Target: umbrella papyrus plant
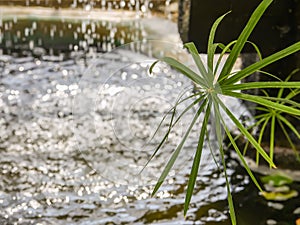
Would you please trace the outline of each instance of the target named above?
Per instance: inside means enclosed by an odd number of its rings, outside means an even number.
[[[202,123],[199,132],[198,144],[194,156],[187,186],[184,208],[184,214],[186,215],[194,188],[201,160],[202,151],[204,143],[209,137],[209,132],[215,132],[218,148],[221,158],[224,176],[226,181],[229,208],[232,224],[236,224],[236,219],[228,175],[227,176],[223,141],[224,139],[223,131],[228,138],[231,145],[239,157],[244,167],[259,190],[263,191],[250,169],[227,124],[225,123],[223,113],[230,119],[242,135],[257,152],[257,155],[264,159],[272,168],[276,168],[272,159],[272,155],[268,154],[261,146],[261,141],[256,138],[233,113],[222,100],[222,96],[226,96],[255,103],[260,107],[266,107],[274,111],[279,115],[288,114],[295,116],[300,116],[300,107],[298,103],[290,98],[286,98],[281,94],[276,97],[270,97],[266,95],[257,95],[242,93],[243,90],[272,88],[293,90],[294,93],[299,93],[300,86],[300,82],[287,80],[283,81],[263,81],[242,83],[240,82],[255,72],[260,72],[265,67],[300,50],[300,41],[282,50],[267,57],[262,58],[258,48],[254,43],[248,41],[249,36],[264,13],[266,9],[270,6],[273,0],[263,0],[255,10],[241,33],[237,39],[226,45],[219,43],[214,43],[215,34],[218,26],[227,13],[216,20],[211,29],[208,41],[207,56],[206,64],[202,60],[193,42],[183,45],[187,48],[193,59],[198,71],[196,72],[191,69],[183,63],[171,57],[164,57],[153,63],[150,69],[150,74],[155,65],[160,61],[168,64],[191,80],[196,86],[194,95],[187,97],[196,99],[180,115],[175,118],[176,107],[187,99],[179,99],[170,111],[172,114],[168,130],[158,146],[154,151],[149,160],[154,160],[156,154],[166,141],[171,130],[187,111],[196,106],[197,108],[196,112],[182,139],[166,164],[153,190],[153,195],[157,192],[172,168],[180,152],[183,148],[185,142],[195,124]],[[245,44],[251,44],[258,53],[260,60],[249,66],[237,72],[232,72],[235,64]],[[213,119],[214,123],[214,131],[208,130],[209,121]],[[221,48],[221,53],[216,55],[216,49]],[[226,60],[224,64],[221,69],[221,64],[222,60]],[[204,115],[204,119],[200,119],[200,114]],[[280,120],[287,125],[284,119]],[[219,58],[214,60],[216,56]]]

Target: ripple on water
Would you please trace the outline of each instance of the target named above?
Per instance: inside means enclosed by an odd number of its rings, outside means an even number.
[[[102,177],[96,165],[89,166],[86,161],[98,161],[109,166],[109,162],[101,157],[110,157],[106,151],[116,151],[124,150],[124,159],[130,160],[134,155],[119,142],[115,138],[109,122],[110,105],[113,97],[121,93],[126,97],[130,92],[135,95],[139,95],[141,86],[146,91],[150,91],[153,84],[137,75],[144,72],[145,66],[137,64],[123,68],[121,73],[134,74],[130,79],[126,78],[123,83],[117,80],[118,73],[107,82],[109,86],[99,95],[95,89],[90,90],[81,89],[79,81],[85,68],[80,59],[76,62],[69,60],[63,61],[46,57],[39,59],[32,57],[17,58],[1,55],[2,69],[5,73],[1,78],[1,99],[2,109],[0,137],[1,161],[1,182],[0,216],[8,223],[28,223],[32,222],[64,224],[63,221],[89,223],[93,221],[98,224],[111,223],[132,223],[139,220],[147,211],[158,209],[160,203],[154,203],[150,198],[151,187],[143,189],[115,184]],[[119,137],[127,145],[137,139],[136,146],[141,146],[145,138],[149,137],[149,131],[153,122],[158,123],[157,115],[161,115],[168,109],[160,107],[161,99],[149,96],[143,100],[135,99],[135,104],[128,109],[132,114],[133,118],[130,122],[130,127],[135,130],[122,134],[122,127],[117,132]],[[84,116],[75,120],[72,116],[72,96],[84,92],[86,96],[95,94],[99,103],[94,110],[89,111],[83,106]],[[113,66],[125,65],[124,53],[104,56],[100,55],[96,68],[107,72],[112,71],[111,60],[120,61]],[[119,101],[115,113],[118,124],[122,119],[122,109],[127,105],[122,105],[125,99],[118,97]],[[98,86],[108,78],[86,77],[82,81]],[[165,188],[158,194],[159,198],[170,198],[170,192],[176,184]],[[76,146],[82,140],[85,144],[85,149],[77,150]],[[73,127],[81,132],[82,136],[74,135]],[[142,154],[137,157],[148,157],[150,154]],[[126,179],[131,179],[129,174],[125,171]],[[170,90],[161,93],[165,95],[170,94]],[[92,127],[96,120],[96,132]],[[163,79],[154,82],[165,82]],[[101,136],[100,144],[95,145],[99,140]],[[148,121],[141,125],[140,121]],[[99,152],[99,146],[104,150]],[[111,155],[113,160],[116,155]]]
[[[158,193],[154,198],[150,198],[153,185],[167,159],[180,140],[193,114],[187,114],[177,130],[171,133],[167,145],[139,177],[138,174],[167,128],[167,123],[163,125],[156,138],[150,138],[163,115],[167,112],[181,92],[191,87],[190,83],[183,77],[165,65],[160,65],[151,77],[146,71],[153,59],[141,54],[133,53],[123,49],[104,55],[99,53],[90,58],[76,56],[76,59],[60,59],[49,57],[40,58],[28,57],[19,58],[3,55],[0,59],[2,74],[0,82],[0,115],[0,176],[0,224],[7,224],[67,224],[195,224],[205,224],[205,221],[228,221],[224,180],[210,157],[206,148],[190,210],[185,221],[182,213],[185,193],[184,187],[187,180],[191,159],[197,144],[198,127],[192,131],[191,138],[187,140],[185,152]],[[178,112],[182,111],[184,107],[178,106]],[[86,65],[92,65],[86,72]],[[186,91],[185,97],[191,93]]]

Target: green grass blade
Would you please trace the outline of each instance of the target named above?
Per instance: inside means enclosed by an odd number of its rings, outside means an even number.
[[[217,72],[222,59],[224,57],[225,53],[229,53],[231,52],[230,47],[236,43],[237,42],[236,40],[231,42],[226,46],[224,47],[222,52],[221,53],[218,59],[216,66],[214,70],[214,74],[218,73]],[[253,47],[257,53],[257,54],[259,58],[259,60],[262,60],[262,56],[260,51],[257,45],[256,45],[252,42],[248,41],[245,43],[250,43]],[[229,78],[228,77],[233,75],[231,72],[230,74],[224,75],[222,78],[222,80]]]
[[[272,167],[276,168],[275,164],[272,161],[265,151],[255,139],[249,132],[239,121],[233,114],[224,104],[221,100],[218,99],[218,102],[223,109],[232,121],[246,138],[247,138],[252,145],[260,154],[268,163],[272,165]]]
[[[205,96],[200,94],[203,94],[200,92],[198,92],[181,100],[181,97],[187,92],[184,92],[178,99],[174,106],[166,113],[160,122],[157,128],[154,133],[150,139],[150,141],[152,140],[157,133],[163,122],[168,114],[176,109],[178,105],[194,97],[198,97],[196,96],[201,95],[200,97],[195,100],[189,105],[185,108],[183,112],[178,116],[174,123],[170,122],[170,126],[174,127],[177,123],[182,117],[185,113],[189,111],[191,108],[197,104],[202,101]]]
[[[280,98],[281,98],[284,92],[284,88],[280,88],[280,90],[278,92],[277,97]],[[292,76],[293,74],[292,72],[285,80],[285,82],[288,82]],[[300,86],[300,81],[299,84]]]
[[[277,114],[277,119],[284,123],[297,137],[299,140],[300,138],[300,134],[297,130],[293,125],[293,124],[290,123],[286,118],[279,114]]]
[[[276,61],[277,61],[298,51],[300,50],[300,42],[298,42],[286,48],[267,57],[249,66],[238,72],[233,76],[222,82],[225,84],[233,84],[243,79],[252,74]]]
[[[263,14],[272,2],[272,0],[263,0],[255,10],[251,16],[248,22],[245,26],[237,41],[232,50],[227,60],[226,61],[221,73],[220,78],[221,79],[225,76],[230,73],[240,53],[253,30]]]
[[[219,45],[220,44],[212,44],[214,45],[210,47],[211,50],[209,51],[213,52],[209,54],[214,54],[210,57],[213,59],[212,62],[207,61],[209,62],[206,63],[211,65],[208,65],[208,71],[212,74],[214,78],[213,80],[213,84],[215,84],[215,80],[216,80],[219,78],[215,76],[218,75],[215,72],[213,66],[214,66],[213,63],[215,52]],[[207,54],[207,60],[210,60],[208,56]]]
[[[214,74],[216,74],[220,65],[220,64],[222,60],[222,59],[226,53],[230,53],[231,51],[230,47],[234,45],[236,42],[236,40],[235,40],[231,42],[224,47],[222,52],[221,52],[217,62],[214,70]]]
[[[297,152],[296,148],[290,137],[290,136],[287,131],[283,124],[280,120],[277,120],[279,125],[288,141],[291,147],[294,151],[295,152]]]
[[[269,112],[269,109],[265,107],[256,107],[254,108],[258,111]],[[262,117],[264,117],[264,115],[260,115],[262,114],[255,116],[256,119],[258,119]]]
[[[300,155],[295,146],[288,133],[283,124],[279,119],[278,122],[288,141],[298,161],[300,162]]]
[[[166,117],[169,112],[172,112],[172,114],[167,132],[165,134],[149,159],[143,167],[139,173],[140,175],[161,148],[165,142],[167,140],[172,128],[174,127],[186,112],[190,110],[193,106],[199,103],[204,97],[205,96],[201,96],[188,106],[184,109],[184,110],[178,117],[175,121],[174,123],[173,123],[175,116],[177,106],[184,101],[190,98],[191,96],[188,97],[180,101],[182,94],[178,99],[175,105],[167,113],[160,122],[157,128],[154,133],[150,139],[150,141],[154,138]],[[194,96],[197,94],[193,95]]]
[[[210,152],[211,155],[215,164],[216,165],[219,172],[222,173],[222,171],[218,163],[218,159],[217,161],[216,156],[213,150],[216,149],[212,147],[211,141],[209,137],[210,136],[208,130],[206,133],[206,139]],[[211,140],[214,141],[216,140]]]
[[[247,152],[249,145],[249,141],[247,141],[244,146],[242,155],[245,156]]]
[[[233,201],[231,193],[229,180],[228,178],[226,165],[225,158],[225,154],[223,150],[223,137],[221,131],[222,130],[221,123],[222,115],[220,114],[219,107],[219,103],[216,95],[213,95],[212,100],[214,104],[215,125],[216,127],[215,126],[216,131],[220,154],[222,159],[222,164],[224,169],[224,173],[226,182],[227,193],[227,197],[229,208],[231,221],[233,225],[236,225],[236,219]]]
[[[174,125],[178,123],[178,122],[186,112],[187,112],[193,107],[201,102],[205,97],[205,95],[203,95],[201,96],[188,106],[184,109],[184,110],[177,118],[174,123]]]
[[[260,191],[262,191],[262,189],[258,182],[257,181],[251,170],[245,160],[245,159],[239,149],[235,141],[226,125],[226,124],[222,118],[222,123],[226,133],[231,143],[242,163],[245,169],[252,180],[253,182]],[[247,143],[249,143],[248,141]]]
[[[262,98],[264,99],[276,102],[280,104],[284,105],[284,103],[290,104],[289,105],[289,107],[293,107],[297,109],[297,108],[300,109],[300,103],[289,99],[287,98],[280,98],[268,96],[267,97],[265,96],[257,96]]]
[[[254,43],[250,41],[245,42],[251,44],[257,54],[257,55],[260,61],[261,59],[262,61],[262,55],[260,50],[258,46]]]
[[[269,145],[270,151],[270,158],[273,162],[274,149],[275,135],[275,122],[276,120],[275,113],[272,113],[271,120],[270,136],[270,141]],[[271,165],[270,166],[271,168]]]
[[[227,47],[222,43],[217,43],[213,44],[216,45],[222,50],[223,50]],[[231,50],[229,49],[228,48],[227,53],[230,53]]]
[[[280,104],[280,103],[269,101],[271,100],[267,100],[267,99],[260,96],[253,96],[249,94],[233,92],[224,91],[223,94],[243,100],[253,102],[267,107],[272,108],[281,112],[285,112],[286,113],[300,116],[300,110],[295,108]],[[279,100],[283,100],[285,99],[281,99]]]
[[[263,119],[262,117],[262,121],[264,121],[263,125],[261,126],[258,139],[258,143],[261,144],[263,136],[263,135],[268,124],[270,119],[271,119],[271,115],[268,113],[269,114],[265,114],[264,117]]]
[[[226,134],[228,137],[232,145],[239,157],[244,167],[254,183],[261,192],[262,190],[262,189],[252,172],[245,160],[245,159],[241,153],[236,143],[234,138],[232,136],[223,118],[224,117],[220,117],[222,124],[225,130]],[[254,125],[258,125],[263,121],[258,121],[258,123]],[[220,100],[217,96],[215,97],[219,99],[218,100],[216,99],[217,102],[222,100]],[[247,143],[249,143],[248,141]]]
[[[264,122],[260,130],[258,140],[258,144],[261,145],[261,144],[265,130],[268,124],[270,119],[271,119],[271,115],[270,114],[266,114],[264,118],[263,117],[264,121]],[[259,152],[257,152],[256,155],[256,163],[258,166],[259,162]]]
[[[153,69],[155,66],[160,60],[156,60],[156,61],[152,63],[149,69],[149,73],[152,74],[153,73]]]
[[[255,71],[261,74],[263,74],[270,77],[270,78],[274,78],[272,79],[277,80],[282,82],[284,81],[275,75],[265,71],[261,70],[260,70]]]
[[[271,88],[296,88],[300,89],[300,82],[294,81],[296,82],[266,82],[263,81],[259,82],[251,82],[238,84],[230,85],[226,85],[222,86],[222,90],[244,90],[252,89]]]
[[[164,181],[166,177],[170,171],[174,164],[186,140],[189,135],[189,134],[197,120],[205,107],[207,103],[207,101],[204,101],[195,115],[193,119],[184,136],[172,155],[164,169],[157,182],[152,193],[152,196],[156,193]]]
[[[195,156],[194,157],[192,168],[190,173],[189,178],[187,190],[185,199],[184,208],[184,215],[186,215],[191,199],[193,192],[196,180],[198,173],[200,163],[201,159],[203,146],[206,132],[210,114],[210,104],[208,104],[205,114],[200,133],[197,147]]]
[[[170,133],[173,125],[173,121],[175,116],[176,111],[176,107],[174,107],[172,111],[172,114],[168,129],[168,130],[165,134],[163,138],[161,140],[159,144],[156,148],[153,153],[149,159],[143,167],[139,173],[140,174],[141,174],[150,162],[155,156],[157,153],[161,148],[165,142],[167,140]],[[164,120],[162,120],[159,125],[159,126],[155,132],[153,136],[153,138],[156,134],[163,121]]]
[[[260,116],[255,117],[255,119],[261,119],[257,121],[253,124],[250,125],[252,126],[246,127],[249,132],[251,132],[252,129],[259,126],[264,120],[264,118],[260,118],[258,117],[263,115],[258,115]],[[237,135],[236,134],[233,140],[235,141],[244,136],[241,133]],[[229,149],[232,145],[230,141],[227,145],[227,149]],[[247,151],[246,145],[243,152],[243,155],[247,154],[246,153],[246,149]],[[247,146],[249,142],[247,140],[246,144]]]
[[[164,62],[166,63],[180,72],[188,78],[201,86],[206,86],[205,83],[204,79],[199,75],[177,60],[170,57],[164,57],[157,61],[156,61],[150,66],[149,71],[151,74],[153,71],[153,69],[156,64],[160,61]]]
[[[214,59],[215,51],[217,47],[217,45],[214,45],[214,40],[216,31],[220,23],[229,12],[228,12],[217,19],[212,26],[210,32],[208,41],[207,56],[207,66],[210,71],[213,71],[213,63]]]
[[[184,48],[185,47],[188,49],[192,56],[194,61],[197,66],[198,69],[200,73],[204,79],[207,77],[207,71],[202,61],[198,51],[196,47],[193,42],[189,42],[189,43],[184,44]]]
[[[150,141],[154,140],[153,139],[156,135],[160,128],[162,124],[165,120],[168,114],[172,112],[172,114],[174,114],[175,116],[176,107],[180,104],[186,101],[187,100],[192,98],[202,93],[199,92],[197,93],[187,97],[183,99],[181,99],[183,96],[188,90],[187,90],[181,94],[177,100],[174,106],[169,109],[165,114],[161,120],[155,131],[152,136],[149,140]],[[193,104],[191,104],[192,106],[188,106],[189,109],[193,106]],[[172,121],[173,116],[171,117],[171,121]],[[170,121],[170,127],[172,124],[172,122],[171,123]],[[177,122],[173,123],[176,124],[176,123]]]
[[[291,92],[284,98],[286,99],[290,99],[294,97],[299,94],[300,94],[300,89],[295,89],[297,90],[291,90]]]
[[[295,146],[290,137],[286,129],[283,124],[279,119],[278,121],[278,125],[279,123],[280,127],[282,130],[290,145],[293,150],[296,150]]]
[[[230,216],[232,224],[232,225],[236,225],[236,219],[234,206],[232,197],[230,187],[230,185],[227,173],[226,165],[224,157],[222,157],[222,162],[223,164],[225,177],[226,181],[227,193],[227,197],[229,208]],[[224,155],[224,152],[223,153]]]
[[[219,147],[223,145],[223,139],[221,131],[222,131],[221,122],[221,117],[222,117],[219,111],[219,105],[217,101],[215,101],[216,97],[214,98],[213,99],[214,113],[215,119],[214,117],[215,126],[215,130],[217,135],[217,139]]]

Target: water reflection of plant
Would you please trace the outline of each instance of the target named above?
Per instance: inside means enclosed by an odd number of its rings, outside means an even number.
[[[153,195],[158,191],[174,164],[192,128],[198,120],[201,114],[204,114],[197,147],[190,174],[187,188],[184,209],[184,214],[186,215],[194,188],[199,168],[204,140],[209,137],[208,125],[210,120],[213,120],[215,126],[214,131],[216,135],[218,146],[222,161],[228,194],[228,202],[232,224],[236,224],[236,219],[228,175],[226,171],[226,166],[224,152],[222,130],[224,131],[246,170],[257,187],[261,191],[263,191],[247,164],[243,155],[229,129],[221,113],[223,111],[239,130],[241,134],[256,150],[258,155],[264,158],[271,167],[275,168],[272,158],[262,147],[260,138],[256,139],[243,124],[224,103],[220,97],[223,95],[258,104],[258,107],[265,107],[271,114],[262,118],[266,118],[260,123],[269,123],[271,120],[271,133],[270,146],[274,141],[274,119],[278,119],[292,130],[295,134],[299,135],[290,123],[285,120],[282,113],[295,116],[300,116],[300,110],[299,103],[291,100],[294,95],[299,92],[300,86],[300,82],[282,81],[267,82],[265,81],[242,83],[239,82],[252,74],[273,63],[300,50],[300,41],[294,44],[253,64],[237,72],[232,72],[233,67],[244,46],[247,42],[253,45],[253,46],[259,54],[258,47],[247,40],[259,20],[265,11],[272,2],[272,0],[263,0],[253,13],[237,40],[225,45],[218,43],[214,43],[214,38],[216,30],[219,24],[226,15],[221,16],[213,25],[209,36],[207,54],[207,67],[205,67],[194,44],[189,42],[184,46],[189,50],[200,73],[195,72],[177,60],[169,57],[165,57],[159,60],[168,64],[183,74],[195,83],[197,87],[196,93],[192,96],[197,98],[182,114],[183,114],[191,108],[196,105],[198,109],[190,125],[183,138],[175,150],[166,165],[153,191]],[[260,89],[266,88],[280,88],[278,96],[274,97],[242,93],[241,90]],[[184,99],[176,104],[171,110],[173,114],[170,123],[169,131],[165,135],[150,159],[151,161],[168,137],[169,132],[180,119],[182,115],[175,119],[176,106],[186,99]],[[215,66],[214,64],[214,57],[217,48],[221,48],[222,51]],[[283,90],[288,88],[293,90],[290,95],[283,97]],[[221,69],[220,64],[222,59],[227,52],[228,56],[224,65]],[[158,61],[151,66],[150,71],[151,73],[153,68]]]

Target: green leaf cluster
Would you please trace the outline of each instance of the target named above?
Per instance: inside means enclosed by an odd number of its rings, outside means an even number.
[[[294,132],[299,138],[299,134],[291,123],[286,120],[282,114],[289,114],[297,117],[300,116],[300,104],[292,100],[292,97],[299,93],[300,86],[300,82],[283,81],[269,82],[264,81],[258,82],[239,83],[244,79],[254,73],[275,62],[300,50],[300,41],[280,51],[265,58],[262,58],[257,46],[247,40],[261,17],[272,2],[272,0],[263,0],[255,10],[241,33],[237,39],[226,45],[219,43],[214,43],[214,38],[218,26],[227,13],[216,20],[211,29],[208,42],[207,57],[207,63],[203,62],[194,44],[188,43],[184,45],[190,53],[199,71],[195,72],[187,66],[174,58],[168,57],[164,57],[153,63],[150,69],[150,74],[158,61],[165,62],[194,82],[197,88],[195,94],[189,98],[195,98],[192,104],[187,107],[177,119],[175,119],[175,114],[177,106],[187,99],[179,99],[171,110],[172,114],[169,129],[158,146],[155,150],[149,161],[153,159],[164,143],[167,139],[170,131],[183,115],[193,107],[197,105],[198,109],[191,122],[181,141],[172,154],[156,184],[153,191],[153,195],[157,192],[172,168],[180,152],[183,148],[185,142],[195,124],[202,123],[199,135],[198,144],[193,161],[188,181],[184,209],[184,214],[186,215],[192,196],[201,160],[202,151],[205,140],[209,138],[209,132],[208,127],[209,121],[213,119],[215,124],[214,131],[216,135],[228,192],[228,202],[232,224],[236,224],[236,220],[233,201],[230,189],[230,183],[226,169],[222,130],[224,130],[230,142],[255,185],[262,191],[262,189],[248,166],[244,157],[229,129],[223,118],[222,111],[228,116],[238,129],[243,137],[247,139],[248,143],[256,149],[257,155],[263,158],[271,167],[276,168],[273,162],[273,158],[272,154],[268,154],[261,146],[261,136],[257,139],[230,110],[222,100],[221,96],[227,96],[255,103],[268,114],[259,118],[256,125],[260,125],[271,122],[271,126],[274,132],[273,124],[275,119],[279,119],[281,126],[286,126]],[[260,60],[253,64],[237,72],[232,72],[234,65],[246,43],[250,43],[258,53]],[[268,96],[247,94],[240,91],[254,89],[264,89],[267,88],[281,88],[277,97],[273,98]],[[283,97],[283,89],[287,89],[292,90],[291,94]],[[271,136],[270,141],[271,148],[273,148],[274,136]],[[221,54],[216,55],[216,49],[221,48]],[[220,69],[222,60],[226,60],[224,66]],[[204,114],[204,119],[199,119],[201,114]],[[213,59],[218,56],[217,62]]]

